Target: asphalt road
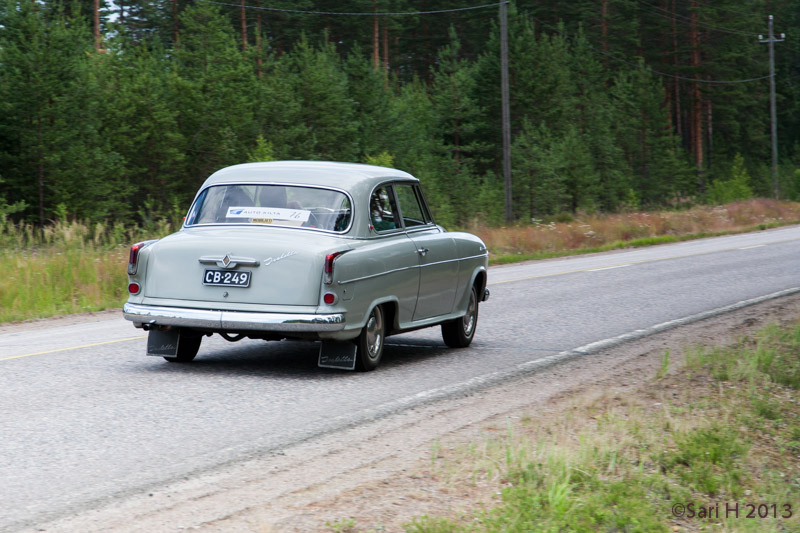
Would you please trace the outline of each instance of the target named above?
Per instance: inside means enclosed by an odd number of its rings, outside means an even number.
[[[243,340],[231,345],[217,336],[204,340],[197,359],[187,366],[144,356],[146,336],[120,317],[52,328],[14,329],[0,335],[0,531],[27,527],[218,466],[278,450],[290,444],[443,397],[460,393],[527,371],[540,360],[553,359],[599,341],[652,331],[654,327],[755,299],[800,290],[800,226],[775,230],[625,251],[491,268],[489,276],[492,297],[481,306],[477,335],[470,349],[447,350],[436,327],[389,338],[380,369],[363,374],[321,369],[316,366],[318,346],[312,343]]]

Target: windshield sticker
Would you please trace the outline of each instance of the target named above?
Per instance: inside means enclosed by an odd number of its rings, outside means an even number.
[[[258,207],[247,207],[233,206],[228,208],[226,218],[242,218],[253,219],[253,222],[260,223],[272,223],[272,221],[285,221],[301,223],[307,222],[311,212],[307,210],[282,208]]]

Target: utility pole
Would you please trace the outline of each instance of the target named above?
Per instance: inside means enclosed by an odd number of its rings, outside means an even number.
[[[778,165],[777,136],[776,104],[775,85],[774,46],[774,42],[782,42],[785,38],[785,34],[781,33],[779,38],[775,38],[773,31],[773,16],[769,14],[768,23],[768,38],[764,39],[762,35],[758,35],[761,43],[766,43],[769,45],[770,91],[770,108],[771,130],[772,173],[773,187],[773,194],[776,200],[779,198],[779,189],[777,173]]]
[[[505,222],[511,222],[513,217],[512,206],[511,150],[510,104],[509,89],[508,56],[508,27],[507,12],[508,0],[500,3],[500,29],[501,51],[501,92],[502,126],[503,169],[505,189]]]

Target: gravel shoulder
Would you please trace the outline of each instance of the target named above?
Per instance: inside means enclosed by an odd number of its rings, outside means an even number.
[[[140,532],[192,530],[211,532],[332,531],[331,524],[352,520],[357,531],[403,531],[402,525],[419,515],[455,516],[482,507],[491,507],[497,500],[498,484],[489,482],[459,483],[463,476],[445,475],[432,463],[441,450],[451,450],[501,434],[516,421],[526,418],[540,425],[556,424],[563,410],[599,395],[645,394],[662,364],[663,355],[668,348],[673,366],[682,364],[684,349],[698,345],[728,345],[772,322],[787,323],[800,318],[800,295],[796,294],[752,306],[617,346],[613,349],[581,357],[493,387],[418,407],[366,424],[325,435],[273,453],[251,457],[163,486],[153,487],[123,500],[110,500],[77,515],[37,526],[37,531],[113,531]],[[55,320],[91,320],[97,317],[66,317]],[[28,323],[0,327],[36,327]]]

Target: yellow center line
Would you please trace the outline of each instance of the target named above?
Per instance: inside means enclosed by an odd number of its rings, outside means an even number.
[[[146,336],[142,335],[141,336],[131,337],[83,345],[37,352],[0,358],[0,361],[4,361],[21,358],[33,356],[53,353],[74,350],[110,344],[146,338]]]

